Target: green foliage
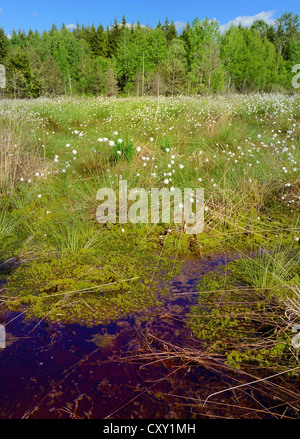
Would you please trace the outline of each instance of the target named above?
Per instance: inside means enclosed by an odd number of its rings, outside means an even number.
[[[39,86],[37,82],[36,78],[33,72],[30,60],[29,53],[23,51],[19,46],[8,53],[6,63],[8,79],[7,84],[7,88],[9,92],[13,94],[14,97],[21,97],[19,98],[34,96],[32,97],[37,97],[39,93]]]
[[[3,28],[0,28],[0,63],[3,63],[9,51],[9,41],[5,33]]]
[[[37,31],[13,32],[9,41],[4,31],[0,28],[0,61],[7,67],[8,85],[5,91],[6,96],[12,96],[22,98],[32,96],[70,94],[88,94],[115,96],[120,92],[125,95],[165,94],[170,95],[186,93],[201,94],[229,91],[262,91],[291,90],[292,68],[298,62],[300,46],[299,16],[287,11],[272,25],[258,19],[249,29],[233,26],[222,35],[217,21],[206,18],[201,21],[196,17],[191,24],[187,24],[179,37],[175,25],[167,19],[154,28],[149,26],[129,25],[124,16],[121,24],[115,19],[114,24],[106,29],[100,24],[97,28],[93,25],[77,27],[71,31],[64,26],[59,30],[55,26],[41,34]]]
[[[274,45],[264,36],[262,37],[255,29],[237,28],[232,26],[223,38],[223,43],[221,49],[221,55],[230,78],[230,86],[232,86],[237,90],[243,92],[247,90],[264,90],[268,86],[271,90],[271,87],[277,84],[283,84],[285,72],[284,61],[280,54],[277,54]]]
[[[222,89],[222,76],[224,76],[220,59],[220,34],[218,22],[215,20],[210,20],[206,18],[200,22],[197,18],[193,22],[188,37],[190,44],[190,54],[191,70],[189,75],[191,79],[191,85],[192,89],[197,90],[203,86],[210,90],[215,90]]]

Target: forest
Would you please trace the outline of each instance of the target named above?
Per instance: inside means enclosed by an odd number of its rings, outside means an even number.
[[[207,18],[200,20],[196,17],[192,23],[187,23],[182,31],[178,32],[174,23],[166,18],[164,24],[160,22],[154,27],[127,23],[124,15],[120,23],[116,18],[112,25],[105,28],[101,25],[83,26],[85,25],[68,26],[62,25],[59,30],[54,24],[50,30],[45,32],[14,30],[11,35],[7,35],[4,29],[0,29],[0,63],[6,68],[7,86],[1,92],[2,98],[26,98],[44,96],[73,95],[92,96],[152,96],[197,95],[214,93],[293,92],[292,79],[295,74],[291,68],[300,61],[300,24],[298,15],[291,12],[286,12],[271,25],[262,20],[256,20],[251,27],[231,26],[226,32],[221,32],[218,22]]]

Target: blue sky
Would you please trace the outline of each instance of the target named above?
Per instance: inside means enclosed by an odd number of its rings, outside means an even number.
[[[126,0],[52,0],[48,2],[39,0],[0,0],[0,27],[4,28],[8,35],[14,29],[21,29],[26,31],[30,28],[41,31],[50,29],[54,22],[59,28],[62,23],[71,27],[78,22],[85,25],[98,24],[102,23],[105,27],[113,23],[116,17],[119,22],[124,14],[128,22],[135,23],[139,20],[141,24],[155,26],[159,20],[164,21],[166,16],[175,22],[179,30],[187,21],[191,22],[196,17],[202,19],[206,17],[211,18],[216,18],[225,30],[230,21],[240,22],[245,25],[251,24],[255,18],[262,18],[270,22],[279,17],[284,11],[291,11],[300,15],[300,2],[296,0],[251,0],[251,2],[240,0],[225,1],[209,0]]]

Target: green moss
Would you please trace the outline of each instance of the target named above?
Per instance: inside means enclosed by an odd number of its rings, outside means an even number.
[[[122,252],[111,249],[110,254],[104,251],[84,250],[69,253],[61,257],[46,257],[23,264],[8,277],[7,291],[12,296],[8,303],[8,308],[17,309],[26,304],[28,311],[27,315],[39,318],[46,317],[51,320],[75,321],[88,324],[102,322],[119,317],[123,314],[145,309],[150,306],[155,306],[160,304],[154,287],[157,276],[152,279],[156,269],[158,274],[167,270],[172,277],[174,261],[170,258],[152,253],[152,244],[146,253],[144,248],[129,257],[124,256]]]
[[[105,333],[106,334],[98,334],[94,335],[90,341],[91,342],[92,342],[97,346],[102,348],[103,349],[111,349],[111,348],[116,340],[117,336],[118,335],[114,335]]]
[[[206,274],[198,285],[199,295],[199,305],[192,307],[188,323],[193,333],[215,352],[225,356],[227,364],[236,368],[250,369],[255,366],[269,367],[273,369],[294,365],[298,363],[290,348],[291,333],[285,330],[284,321],[281,317],[284,313],[285,308],[281,298],[284,290],[284,298],[293,293],[286,286],[294,287],[298,284],[299,266],[299,255],[295,257],[295,264],[285,265],[285,268],[290,270],[286,280],[283,276],[286,270],[282,271],[282,277],[278,268],[274,269],[275,261],[284,260],[281,252],[280,257],[276,254],[272,256],[273,266],[270,262],[270,256],[262,255],[250,260],[239,260],[232,262],[215,273]],[[293,257],[290,253],[283,255],[291,261]],[[267,282],[262,276],[268,271]]]

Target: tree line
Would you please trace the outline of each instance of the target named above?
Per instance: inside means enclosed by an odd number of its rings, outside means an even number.
[[[59,30],[54,24],[50,31],[15,31],[8,37],[5,33],[4,29],[0,29],[0,63],[6,67],[7,85],[1,92],[3,97],[21,98],[60,95],[104,95],[108,96],[123,95],[159,95],[198,94],[218,92],[250,92],[291,91],[292,66],[300,62],[300,29],[299,16],[287,11],[271,25],[261,20],[256,20],[250,28],[232,25],[226,32],[221,33],[218,22],[207,18],[203,20],[195,19],[178,34],[174,23],[166,19],[164,23],[159,22],[156,27],[128,24],[124,16],[120,23],[115,19],[114,24],[106,28],[102,26],[76,26],[71,29],[63,25]]]

